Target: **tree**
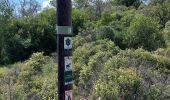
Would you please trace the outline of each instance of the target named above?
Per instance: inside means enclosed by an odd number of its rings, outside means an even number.
[[[157,19],[158,21],[159,19],[159,22],[162,26],[164,28],[167,21],[170,20],[170,1],[168,0],[159,0],[161,1],[158,0],[156,1],[152,1],[151,4],[143,9],[143,13],[147,16],[153,17]]]
[[[50,53],[55,51],[56,47],[56,38],[55,34],[56,20],[56,14],[54,9],[49,9],[42,11],[42,12],[35,16],[29,17],[14,18],[14,17],[10,19],[8,18],[5,20],[6,17],[0,16],[2,24],[0,24],[1,27],[2,25],[2,28],[0,28],[0,36],[1,34],[0,41],[0,62],[1,64],[8,63],[13,63],[17,61],[25,60],[26,59],[34,52],[40,51],[44,51],[46,55],[47,54],[51,54]]]
[[[115,0],[116,4],[124,5],[128,7],[131,6],[133,6],[137,8],[138,7],[139,7],[142,2],[141,0]]]
[[[105,6],[105,4],[103,0],[75,0],[74,3],[75,7],[79,9],[85,9],[94,14],[95,18],[94,19],[100,18]]]
[[[127,42],[129,46],[129,47],[136,48],[142,47],[143,48],[147,50],[155,50],[160,47],[162,47],[166,44],[164,44],[164,40],[161,33],[160,33],[159,29],[160,27],[157,21],[150,17],[146,17],[143,15],[136,15],[134,20],[131,23],[125,38],[126,38]]]
[[[74,0],[74,2],[73,3],[76,8],[87,8],[89,5],[89,1],[91,0]]]
[[[16,9],[18,9],[18,13],[19,13],[21,17],[33,16],[33,15],[37,14],[37,13],[40,9],[40,3],[39,5],[38,1],[34,0],[19,0],[19,4],[18,7],[20,7]]]
[[[151,0],[149,1],[151,5],[161,4],[165,1],[167,0]]]
[[[21,45],[27,43],[28,39],[24,40],[25,39],[21,38],[23,36],[19,36],[22,34],[16,34],[14,28],[11,27],[13,23],[14,22],[16,21],[14,17],[15,17],[15,15],[21,14],[23,17],[28,16],[32,16],[34,12],[35,15],[35,12],[38,6],[35,2],[34,0],[28,2],[27,0],[21,0],[19,1],[20,5],[21,6],[17,9],[16,7],[18,6],[16,1],[10,0],[1,0],[0,3],[0,38],[0,63],[3,64],[8,63],[12,61],[17,61],[23,59],[23,56],[25,59],[25,54],[27,54],[28,53],[24,52],[25,50],[25,46]],[[18,28],[18,26],[13,26],[16,28]],[[14,53],[15,51],[15,55]]]
[[[13,1],[5,0],[1,0],[0,3],[0,64],[3,64],[7,62],[8,60],[6,49],[7,49],[6,46],[6,41],[8,38],[7,36],[9,32],[8,27],[9,29],[9,24],[13,15],[13,11],[14,7],[12,3],[11,2]]]
[[[102,13],[104,9],[105,4],[104,6],[105,2],[104,4],[103,0],[91,0],[91,3],[93,3],[92,6],[93,4],[96,16],[98,16],[100,18]]]
[[[11,2],[13,1],[7,0],[1,0],[0,3],[0,16],[8,17],[8,19],[10,15],[11,16],[13,12],[14,8],[14,6]]]
[[[77,35],[79,33],[80,29],[84,29],[87,22],[88,22],[88,18],[89,19],[87,14],[81,10],[77,9],[73,9],[73,13],[72,17],[73,23],[73,31],[74,35]]]
[[[164,33],[164,37],[166,41],[166,43],[169,48],[170,44],[170,21],[168,21],[165,26]]]
[[[39,51],[43,51],[47,54],[51,54],[50,53],[55,51],[56,47],[56,43],[55,28],[55,24],[56,20],[55,15],[55,10],[53,9],[48,9],[46,10],[45,10],[38,15],[34,17],[18,18],[14,19],[12,23],[10,25],[10,30],[12,30],[10,36],[12,38],[9,38],[7,43],[8,49],[7,49],[10,59],[13,61],[23,60],[29,57],[31,53]],[[15,54],[12,53],[15,52]]]

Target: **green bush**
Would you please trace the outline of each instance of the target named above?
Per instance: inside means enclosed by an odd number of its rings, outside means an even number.
[[[160,48],[153,52],[156,54],[164,56],[170,59],[170,48],[169,47],[167,48]]]
[[[86,97],[90,99],[103,99],[101,100],[115,99],[119,100],[120,99],[129,99],[127,100],[136,99],[153,99],[157,98],[159,99],[163,99],[168,97],[169,90],[164,88],[168,87],[169,82],[167,77],[170,73],[170,68],[169,70],[170,63],[170,59],[157,53],[158,52],[150,52],[146,51],[143,49],[131,50],[133,49],[123,50],[117,50],[120,51],[115,54],[108,51],[102,52],[102,48],[101,51],[96,53],[93,52],[90,57],[90,53],[87,51],[89,50],[93,50],[93,46],[92,48],[89,43],[88,45],[80,47],[77,52],[75,51],[77,54],[80,49],[81,54],[83,54],[82,50],[86,50],[87,56],[89,53],[89,58],[84,57],[79,55],[80,56],[76,55],[75,64],[75,82],[79,95]],[[83,62],[85,58],[86,60],[87,61]],[[159,83],[161,85],[158,85],[158,81]],[[159,88],[156,87],[159,86]],[[82,62],[84,63],[79,63]],[[165,84],[167,85],[162,85]],[[164,94],[159,94],[162,93]]]
[[[0,75],[3,77],[0,77],[0,86],[1,84],[0,91],[0,99],[5,99],[11,97],[13,98],[11,99],[32,99],[30,98],[35,99],[34,96],[43,100],[52,99],[57,99],[56,92],[57,91],[56,87],[58,83],[57,82],[57,67],[52,58],[43,55],[43,53],[34,53],[29,60],[26,61],[22,63],[17,63],[13,65],[10,65],[8,66],[12,68],[9,68],[7,72],[5,72],[6,69],[0,69],[0,73]],[[3,70],[3,73],[1,73],[2,72]]]
[[[102,72],[104,64],[112,55],[111,53],[100,52],[96,53],[94,56],[90,56],[92,57],[90,58],[88,63],[87,66],[83,67],[80,71],[79,81],[80,80],[79,84],[83,90],[87,92],[91,92],[91,88],[92,89],[94,84],[99,78],[101,72]]]
[[[132,6],[137,7],[135,8],[139,7],[142,2],[143,1],[137,0],[116,0],[114,1],[118,4],[128,6],[126,7]]]
[[[119,51],[119,48],[115,46],[115,45],[112,41],[106,40],[97,40],[99,41],[89,42],[91,43],[86,43],[82,46],[80,46],[76,49],[75,50],[73,54],[74,59],[74,83],[77,88],[77,91],[80,97],[81,93],[83,96],[87,96],[87,97],[91,94],[92,94],[95,83],[99,79],[99,75],[100,73],[103,69],[104,64],[112,55],[116,55]],[[81,92],[78,90],[81,89]]]
[[[96,35],[97,40],[104,39],[108,39],[114,42],[116,46],[117,46],[122,49],[125,49],[126,47],[126,43],[124,41],[125,36],[124,36],[125,34],[124,33],[126,28],[123,26],[121,22],[115,21],[117,22],[113,22],[108,26],[101,26],[97,33],[97,37]]]
[[[165,45],[165,43],[162,35],[159,30],[159,25],[157,21],[150,17],[146,17],[143,15],[138,14],[138,16],[137,14],[131,23],[125,38],[126,38],[126,42],[128,43],[129,47],[134,48],[136,49],[141,47],[147,50],[155,50],[161,47],[164,47]]]
[[[28,59],[33,52],[43,52],[46,54],[50,54],[50,53],[55,51],[56,49],[56,34],[55,36],[56,30],[55,31],[56,25],[56,13],[55,9],[46,9],[48,10],[44,10],[40,13],[35,16],[31,16],[22,18],[14,17],[10,17],[13,19],[7,19],[9,20],[7,24],[8,25],[4,24],[4,26],[9,26],[4,28],[2,32],[0,31],[1,36],[0,41],[0,62],[1,64],[5,64],[14,63],[18,61],[22,61]]]
[[[105,100],[116,99],[114,100],[124,99],[131,100],[136,98],[137,92],[139,88],[140,84],[140,78],[137,74],[137,73],[134,69],[124,68],[115,69],[106,66],[104,70],[103,72],[102,70],[102,75],[99,77],[101,77],[96,84],[95,88],[95,96],[98,98],[102,98],[100,99]],[[114,67],[113,65],[112,67]]]
[[[81,33],[79,33],[75,38],[74,36],[73,45],[74,50],[75,49],[79,47],[79,46],[83,46],[86,42],[87,43],[91,42],[96,41],[96,34],[95,30],[92,29],[92,26],[91,28],[84,30],[83,29]]]
[[[77,35],[78,34],[80,30],[85,29],[86,23],[88,22],[88,18],[89,19],[87,14],[81,10],[75,9],[73,9],[73,18],[72,16],[73,20],[73,31],[74,35]]]
[[[170,44],[170,21],[168,21],[165,26],[164,32],[164,36],[166,43],[166,44],[169,48]]]

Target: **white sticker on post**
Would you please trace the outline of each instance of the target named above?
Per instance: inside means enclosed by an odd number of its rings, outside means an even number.
[[[64,49],[67,50],[72,49],[72,37],[64,37]]]
[[[65,71],[72,71],[73,65],[73,61],[71,60],[73,60],[71,56],[69,57],[65,57]]]
[[[73,100],[72,90],[68,90],[66,91],[65,92],[65,100]]]

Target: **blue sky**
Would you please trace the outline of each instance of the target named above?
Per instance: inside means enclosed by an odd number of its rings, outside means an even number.
[[[35,0],[39,2],[42,8],[48,7],[49,5],[50,0]],[[19,3],[19,0],[8,0],[11,1],[11,2],[13,3],[13,2],[17,4]],[[12,2],[12,1],[14,1]]]
[[[38,2],[42,4],[43,2],[47,2],[49,0],[37,0]]]
[[[36,0],[41,4],[42,8],[48,7],[49,5],[50,0]]]

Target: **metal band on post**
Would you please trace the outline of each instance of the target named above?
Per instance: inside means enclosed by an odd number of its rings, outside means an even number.
[[[72,26],[58,26],[56,27],[57,33],[58,34],[71,35],[72,35],[73,31],[72,30]]]

